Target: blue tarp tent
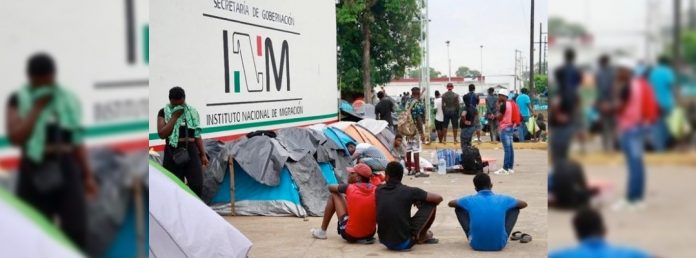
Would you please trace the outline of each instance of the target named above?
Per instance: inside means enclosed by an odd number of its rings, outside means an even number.
[[[348,151],[346,147],[346,144],[350,143],[357,144],[357,141],[355,140],[350,136],[341,130],[333,127],[327,127],[323,129],[325,136],[334,142],[338,145],[343,148],[345,156],[346,155],[348,155]]]
[[[294,216],[303,217],[307,215],[307,211],[303,208],[297,186],[293,181],[288,169],[285,165],[280,174],[279,186],[268,186],[260,183],[246,173],[235,160],[234,164],[235,186],[235,211],[236,215],[253,215],[276,216]],[[228,168],[223,180],[217,193],[210,202],[214,205],[219,204],[228,204],[231,202],[230,187],[231,180]],[[333,167],[328,163],[323,162],[319,164],[327,184],[336,184],[338,179],[334,176]]]

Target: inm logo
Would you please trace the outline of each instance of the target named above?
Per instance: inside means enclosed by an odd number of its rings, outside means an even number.
[[[243,85],[247,92],[254,92],[271,91],[271,77],[278,92],[282,89],[283,79],[285,80],[287,91],[290,91],[290,82],[289,49],[287,40],[282,41],[280,53],[279,62],[277,62],[273,45],[271,38],[266,37],[265,39],[260,35],[255,37],[255,44],[252,44],[252,37],[248,34],[236,32],[232,33],[231,38],[231,49],[229,45],[230,38],[227,30],[223,30],[223,50],[224,64],[225,86],[225,93],[230,93],[232,89],[234,93],[240,93]],[[238,59],[238,66],[230,67],[230,61]],[[257,59],[263,60],[264,69],[257,65]],[[230,73],[232,73],[233,85],[233,90],[230,86]]]

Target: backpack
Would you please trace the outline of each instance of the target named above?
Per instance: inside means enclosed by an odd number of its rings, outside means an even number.
[[[640,84],[642,93],[641,108],[641,115],[645,121],[651,124],[657,121],[659,116],[659,108],[655,98],[654,90],[648,84],[646,80],[641,78],[636,81]]]
[[[412,137],[418,134],[417,128],[412,116],[411,111],[413,104],[410,104],[404,111],[400,113],[398,118],[397,127],[398,133],[406,137]]]
[[[465,145],[462,149],[461,160],[461,164],[465,174],[476,174],[482,172],[484,167],[487,166],[482,160],[479,150],[473,146]]]
[[[577,208],[585,206],[589,204],[590,194],[582,168],[577,162],[569,160],[562,160],[554,164],[553,171],[549,180],[550,188],[550,192],[554,195],[556,202],[556,206],[560,208]]]
[[[509,101],[509,103],[511,103],[512,110],[511,111],[511,121],[513,124],[514,125],[518,125],[520,124],[522,119],[520,111],[515,101]]]

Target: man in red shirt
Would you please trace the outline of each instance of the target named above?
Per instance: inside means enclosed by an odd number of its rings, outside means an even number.
[[[371,168],[365,164],[359,163],[353,167],[347,168],[349,175],[349,184],[330,185],[328,188],[331,194],[325,209],[321,229],[311,229],[312,236],[317,239],[327,239],[326,230],[333,214],[335,213],[338,220],[338,224],[337,231],[345,240],[351,243],[356,243],[371,244],[375,242],[374,235],[376,231],[376,208],[375,195],[376,185],[372,183],[377,181],[373,176]],[[341,195],[345,193],[345,198]]]

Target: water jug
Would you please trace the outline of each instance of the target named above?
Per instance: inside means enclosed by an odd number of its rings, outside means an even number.
[[[445,175],[446,173],[446,168],[447,168],[445,159],[439,159],[438,165],[438,169],[437,173],[440,175]]]

